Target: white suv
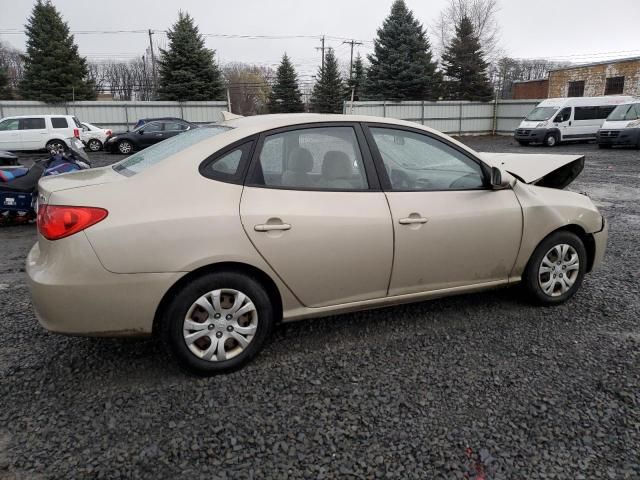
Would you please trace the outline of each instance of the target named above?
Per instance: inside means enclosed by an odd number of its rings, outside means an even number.
[[[73,115],[30,115],[28,116],[20,116],[6,117],[0,120],[0,150],[34,150],[49,149],[67,146],[67,139],[71,137],[80,138],[81,124]]]

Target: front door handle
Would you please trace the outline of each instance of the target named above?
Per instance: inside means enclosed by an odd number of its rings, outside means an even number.
[[[399,219],[399,224],[404,225],[420,224],[424,224],[427,223],[428,219],[427,218],[415,216],[415,217],[411,216],[410,217]]]
[[[254,226],[254,230],[258,232],[279,231],[285,231],[291,229],[291,225],[286,223],[281,223],[277,224],[262,224]]]

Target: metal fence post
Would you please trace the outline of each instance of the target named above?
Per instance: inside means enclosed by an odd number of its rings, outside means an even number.
[[[0,102],[0,118],[4,118],[4,111],[3,104],[4,103]]]
[[[386,114],[386,100],[383,100],[383,116],[385,119],[387,115]]]
[[[459,136],[463,135],[462,134],[462,120],[463,108],[463,104],[461,103],[459,103]]]
[[[126,103],[124,105],[125,117],[126,129],[129,130],[129,124],[128,107]]]
[[[425,123],[425,102],[426,101],[422,100],[421,107],[421,123],[424,127]]]
[[[492,131],[492,135],[496,136],[497,126],[497,120],[498,100],[498,96],[496,92],[496,94],[494,103],[493,114]]]

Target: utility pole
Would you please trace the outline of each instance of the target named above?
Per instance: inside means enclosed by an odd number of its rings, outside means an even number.
[[[350,81],[352,79],[353,69],[353,58],[354,46],[357,45],[361,45],[364,43],[351,39],[353,40],[347,41],[343,41],[343,44],[350,44],[351,48],[350,51],[350,64],[349,77]]]
[[[325,60],[325,38],[324,34],[321,38],[321,47],[316,47],[316,50],[321,50],[322,54],[321,69],[322,72],[324,70]]]
[[[153,44],[153,37],[152,39],[153,31],[149,28],[148,33],[149,37],[150,49],[152,64],[152,73],[153,79],[154,93],[155,93],[157,89],[156,70],[156,65],[154,49]]]

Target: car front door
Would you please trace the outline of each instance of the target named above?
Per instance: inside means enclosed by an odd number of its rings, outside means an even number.
[[[162,122],[150,122],[137,131],[139,135],[137,140],[140,147],[145,148],[149,146],[159,142],[165,139],[164,127]]]
[[[487,186],[485,167],[467,152],[455,145],[421,131],[370,125],[367,135],[390,206],[395,234],[395,252],[389,295],[398,295],[507,281],[515,262],[520,245],[522,228],[522,211],[512,189],[493,190]]]
[[[21,139],[21,132],[19,128],[20,120],[18,119],[4,119],[0,124],[0,150],[22,150]]]
[[[240,208],[241,219],[246,232],[255,247],[282,280],[306,307],[334,305],[386,296],[393,258],[393,231],[389,209],[384,193],[379,188],[360,125],[341,123],[298,127],[281,130],[262,136],[258,143],[243,192]]]

